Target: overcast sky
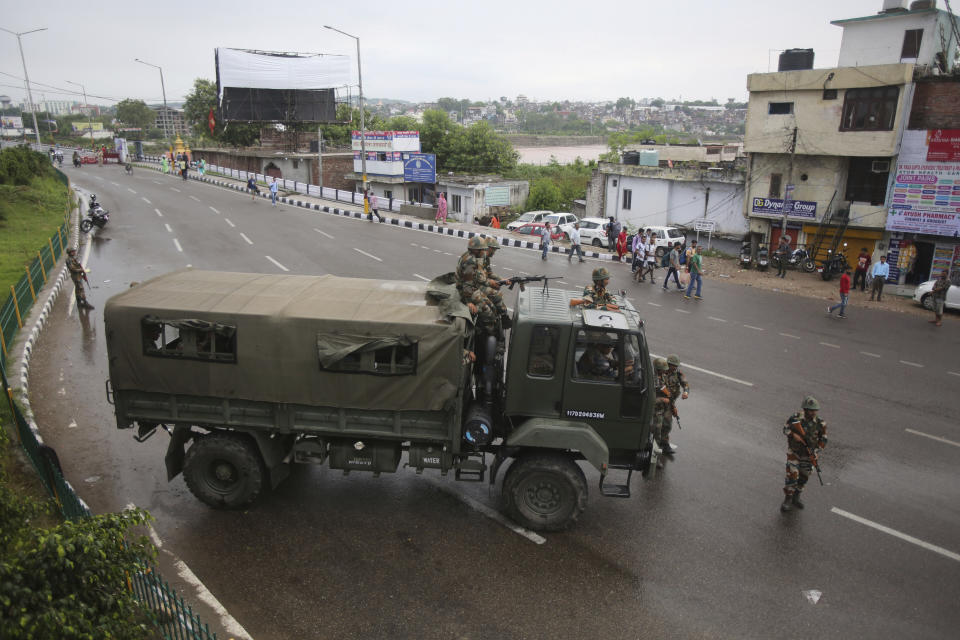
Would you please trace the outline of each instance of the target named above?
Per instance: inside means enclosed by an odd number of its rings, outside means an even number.
[[[46,26],[48,30],[23,36],[24,51],[36,101],[79,98],[38,84],[79,91],[65,80],[84,83],[91,102],[105,104],[129,98],[161,102],[159,72],[134,61],[137,57],[163,67],[168,102],[183,101],[196,78],[215,79],[214,47],[228,47],[297,52],[349,54],[355,71],[355,40],[322,28],[325,23],[360,37],[365,96],[425,101],[445,96],[481,100],[523,94],[532,99],[613,100],[621,96],[702,99],[746,99],[746,74],[776,69],[776,49],[814,48],[817,68],[836,65],[842,31],[829,21],[875,14],[882,8],[882,0],[727,0],[566,2],[530,0],[365,2],[300,1],[271,2],[162,0],[158,2],[95,0],[91,2],[43,1],[15,4],[5,0],[0,27],[20,32]],[[0,31],[0,92],[20,101],[24,96],[22,67],[15,37]]]

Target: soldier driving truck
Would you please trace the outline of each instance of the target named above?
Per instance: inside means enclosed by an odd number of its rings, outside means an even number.
[[[536,286],[520,287],[509,331],[479,332],[451,273],[427,283],[320,276],[245,274],[185,269],[134,286],[108,300],[104,314],[109,362],[108,400],[114,404],[118,429],[134,429],[140,442],[162,429],[170,435],[165,458],[168,481],[183,473],[187,487],[198,499],[215,508],[243,508],[283,481],[293,463],[326,465],[344,472],[394,473],[406,453],[405,468],[453,473],[456,480],[494,483],[502,469],[502,509],[518,523],[534,530],[558,531],[573,525],[585,508],[588,488],[584,466],[596,470],[601,496],[627,498],[633,472],[648,476],[659,455],[651,430],[656,389],[643,323],[628,300],[617,298],[618,310],[570,307],[571,292]],[[597,353],[612,364],[600,374],[578,364],[597,361]]]

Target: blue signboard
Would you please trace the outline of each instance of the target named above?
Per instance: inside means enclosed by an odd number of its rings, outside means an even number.
[[[432,184],[436,183],[436,155],[427,153],[404,153],[404,181],[408,182],[427,183]]]
[[[752,213],[764,216],[782,216],[785,208],[785,203],[783,199],[772,198],[754,197],[752,204]],[[788,217],[797,218],[803,218],[816,219],[816,213],[817,203],[815,202],[796,200],[788,200],[787,211]]]

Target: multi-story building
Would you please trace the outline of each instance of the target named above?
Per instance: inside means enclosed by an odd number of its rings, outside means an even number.
[[[189,135],[189,128],[184,118],[184,114],[183,110],[160,106],[158,107],[151,107],[157,114],[155,126],[172,138],[179,136],[183,137]]]
[[[813,68],[813,50],[790,50],[781,55],[779,71],[748,75],[749,98],[745,142],[750,158],[744,210],[757,240],[775,245],[784,229],[799,244],[813,248],[820,257],[846,243],[855,255],[861,247],[893,257],[905,238],[888,228],[888,211],[895,210],[894,196],[900,176],[896,170],[919,80],[951,73],[957,47],[956,16],[937,8],[935,0],[886,0],[878,14],[831,22],[844,30],[837,67]]]

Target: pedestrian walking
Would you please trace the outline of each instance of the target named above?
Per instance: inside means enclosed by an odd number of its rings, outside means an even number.
[[[785,496],[780,508],[782,512],[787,512],[794,508],[803,509],[805,505],[799,500],[813,468],[819,469],[817,451],[824,449],[827,443],[827,424],[817,416],[820,409],[818,401],[812,396],[807,396],[802,403],[802,411],[794,414],[788,418],[783,428],[783,433],[787,436],[787,450],[785,483],[783,489]]]
[[[437,208],[437,212],[435,220],[436,223],[441,225],[446,224],[447,214],[447,201],[443,192],[440,192],[438,196]]]
[[[179,162],[179,166],[182,178],[185,182],[188,178],[188,164],[185,155]]]
[[[618,263],[623,261],[623,257],[627,252],[627,234],[625,229],[621,229],[616,242],[616,249]]]
[[[383,220],[378,211],[378,198],[371,189],[368,193],[368,199],[370,212],[368,215],[368,220],[372,221],[375,215],[381,224]]]
[[[933,310],[935,315],[934,319],[929,321],[938,327],[942,326],[942,317],[948,290],[952,285],[948,277],[948,271],[944,269],[934,284],[932,291]]]
[[[791,254],[790,243],[792,239],[789,235],[781,235],[778,246],[775,252],[775,256],[777,256],[777,264],[778,268],[777,277],[785,278],[786,272],[786,266],[789,260]]]
[[[551,222],[545,222],[543,227],[541,230],[541,242],[542,260],[547,261],[547,254],[550,249],[551,239]]]
[[[701,294],[702,280],[702,260],[700,247],[696,245],[696,241],[692,241],[692,253],[687,261],[687,265],[689,272],[690,280],[685,293],[684,298],[689,300],[695,283],[696,285],[696,292],[693,297],[697,300],[702,300]]]
[[[580,227],[579,222],[575,223],[569,235],[571,245],[568,256],[568,262],[572,261],[572,258],[575,251],[578,256],[580,264],[584,261],[581,245],[581,238],[579,229]]]
[[[206,168],[206,164],[205,159],[201,158],[197,165],[198,169],[199,176],[202,178],[205,174]]]
[[[873,279],[871,289],[871,302],[875,297],[878,302],[882,299],[882,293],[885,281],[889,275],[889,266],[886,255],[880,255],[880,262],[874,264],[871,274]]]
[[[272,206],[277,207],[278,187],[278,181],[276,177],[272,177],[271,183],[269,187]]]
[[[604,226],[607,233],[608,249],[613,253],[616,249],[616,244],[621,228],[620,223],[615,220],[613,216],[610,216],[608,224]]]
[[[679,281],[680,257],[680,249],[681,245],[679,242],[675,242],[668,255],[668,270],[662,286],[663,290],[667,290],[670,276],[673,275],[674,280],[678,290],[682,290],[683,288]]]
[[[635,278],[639,277],[638,272],[642,267],[643,255],[643,249],[646,239],[645,233],[638,229],[638,231],[633,237],[631,244],[631,250],[632,258],[631,269]]]
[[[856,267],[854,271],[854,276],[852,284],[852,288],[856,289],[859,283],[861,292],[865,292],[867,276],[872,260],[871,255],[864,246],[857,258]]]
[[[256,196],[260,193],[259,189],[253,176],[249,176],[247,183],[247,188],[251,194],[252,201],[256,201]]]
[[[849,266],[845,266],[840,279],[839,288],[839,293],[840,301],[835,305],[827,307],[827,314],[831,315],[834,310],[839,309],[838,318],[846,318],[845,310],[848,303],[851,284],[851,280],[849,274],[850,271]]]
[[[643,264],[640,281],[644,281],[648,274],[651,284],[655,284],[656,252],[656,242],[657,234],[652,232],[647,237],[646,243],[644,246],[644,255]]]

